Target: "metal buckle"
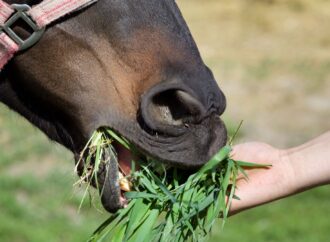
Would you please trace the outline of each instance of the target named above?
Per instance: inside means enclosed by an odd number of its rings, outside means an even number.
[[[3,26],[0,26],[0,33],[4,31],[13,41],[17,43],[19,47],[19,51],[25,50],[26,49],[32,46],[38,42],[42,36],[45,30],[45,27],[44,27],[40,29],[33,20],[26,12],[30,10],[32,8],[31,7],[25,4],[12,4],[11,7],[17,11],[7,20]],[[11,27],[18,19],[21,19],[26,23],[32,28],[33,32],[28,38],[24,40],[17,35],[12,29]]]

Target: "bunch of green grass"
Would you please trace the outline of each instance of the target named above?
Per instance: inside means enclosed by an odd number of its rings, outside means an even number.
[[[235,195],[236,182],[239,171],[246,176],[242,166],[257,166],[259,165],[234,160],[230,158],[231,146],[225,146],[208,162],[193,174],[184,176],[179,169],[167,167],[160,162],[148,158],[144,160],[132,161],[133,165],[132,173],[126,178],[132,183],[133,191],[126,192],[125,196],[129,201],[128,205],[114,214],[97,229],[89,241],[97,242],[104,241],[120,242],[124,241],[131,242],[159,241],[163,242],[202,241],[206,239],[212,228],[217,218],[221,217],[225,223],[232,199],[238,199]],[[114,156],[115,153],[111,144],[114,139],[134,153],[138,152],[132,144],[109,129],[104,128],[95,132],[83,152],[84,157],[87,150],[86,166],[84,172],[83,178],[91,183],[90,177],[97,176],[100,164],[105,162],[102,153],[109,148]],[[136,162],[140,169],[134,170]]]

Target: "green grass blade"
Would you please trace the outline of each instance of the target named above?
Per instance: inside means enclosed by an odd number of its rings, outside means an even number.
[[[155,182],[164,193],[171,199],[172,203],[176,203],[176,199],[172,194],[162,182],[154,173],[149,170],[146,170],[148,174],[152,177]]]
[[[268,168],[272,166],[271,164],[264,164],[252,163],[248,162],[240,161],[235,160],[235,163],[240,166],[243,167],[261,168]]]
[[[153,209],[149,212],[148,216],[142,224],[137,229],[133,236],[127,241],[130,242],[142,242],[151,241],[150,236],[152,235],[151,230],[155,225],[156,224],[159,213],[159,210],[157,209]]]
[[[229,155],[231,151],[231,147],[229,146],[225,146],[216,154],[212,157],[210,161],[205,164],[196,174],[194,178],[195,179],[197,179],[203,174],[209,170],[213,169],[215,166],[219,165],[219,163],[225,160]]]
[[[122,241],[127,241],[129,237],[133,234],[134,230],[141,224],[141,222],[146,215],[148,215],[151,204],[148,204],[144,203],[143,199],[137,199],[129,215],[129,219],[125,233],[124,238]]]
[[[161,196],[145,192],[137,192],[131,191],[133,192],[127,192],[125,193],[125,197],[130,200],[133,199],[137,199],[142,198],[147,199],[151,198],[149,199],[159,199],[160,197]]]

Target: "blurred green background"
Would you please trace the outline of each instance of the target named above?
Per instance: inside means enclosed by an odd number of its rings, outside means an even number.
[[[257,140],[268,142],[278,147],[284,148],[300,144],[330,129],[330,1],[320,0],[179,0],[178,3],[206,62],[213,71],[228,100],[228,106],[225,116],[226,123],[232,131],[243,118],[244,122],[238,142]],[[108,216],[98,207],[92,207],[86,201],[78,214],[78,208],[84,189],[72,186],[77,179],[74,173],[74,163],[71,154],[63,148],[49,141],[46,137],[17,115],[0,104],[0,241],[20,242],[85,241],[93,231]],[[330,222],[330,187],[326,186],[236,215],[229,219],[223,231],[217,224],[209,241],[235,241],[267,242],[276,241],[323,242],[329,240]]]

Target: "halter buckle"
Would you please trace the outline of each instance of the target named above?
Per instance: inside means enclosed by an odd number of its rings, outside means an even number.
[[[25,4],[12,4],[11,6],[15,11],[15,13],[5,22],[3,26],[0,26],[0,33],[5,32],[13,41],[17,43],[19,47],[19,51],[25,50],[26,49],[32,46],[38,42],[42,36],[45,30],[45,27],[44,27],[40,29],[36,24],[34,21],[27,13],[31,8],[31,7]],[[23,20],[24,22],[30,26],[33,31],[33,32],[28,38],[24,39],[23,39],[15,33],[11,27],[12,25],[16,23],[19,19]]]

